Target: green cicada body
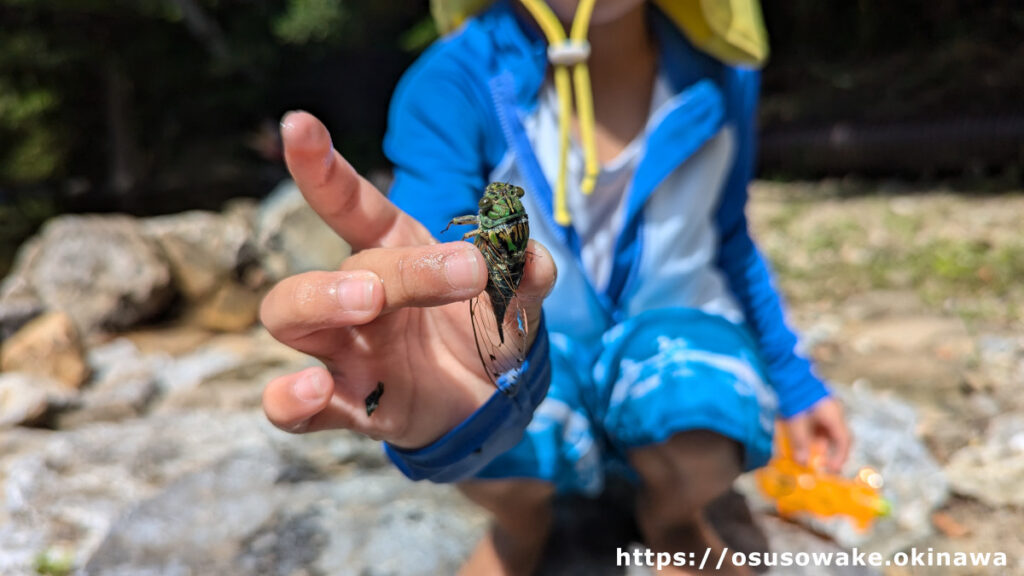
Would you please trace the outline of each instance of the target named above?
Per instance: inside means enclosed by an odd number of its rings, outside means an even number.
[[[471,302],[471,317],[481,358],[492,380],[508,368],[502,360],[509,353],[499,353],[499,348],[506,347],[505,316],[515,297],[525,267],[529,234],[529,220],[521,201],[525,191],[520,187],[505,183],[490,183],[478,203],[478,214],[455,217],[449,222],[449,226],[475,224],[477,228],[465,234],[464,239],[471,238],[484,257],[488,271],[488,279],[485,291],[489,298],[498,337],[496,342],[489,342],[490,322],[484,323],[480,316],[488,313],[480,308],[478,298]],[[522,362],[526,329],[524,316],[516,306],[516,342],[508,343],[512,347],[511,362]]]

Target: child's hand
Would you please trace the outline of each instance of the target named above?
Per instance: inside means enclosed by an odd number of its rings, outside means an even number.
[[[274,287],[263,302],[260,318],[271,334],[286,345],[319,358],[325,365],[274,379],[265,390],[262,404],[269,420],[283,430],[298,433],[343,427],[408,449],[427,445],[460,423],[496,391],[485,373],[475,345],[467,300],[483,291],[488,275],[482,255],[472,244],[463,241],[440,245],[422,225],[400,210],[357,173],[332,146],[327,129],[309,113],[291,113],[281,123],[287,165],[308,203],[353,249],[354,255],[344,261],[339,272],[311,272],[287,278]],[[555,270],[552,258],[541,245],[533,243],[518,294],[531,326],[538,326],[542,301],[554,283]],[[377,409],[369,417],[366,399],[381,382],[384,388]],[[535,335],[529,334],[527,348]]]
[[[834,473],[838,473],[847,459],[850,446],[850,435],[841,406],[832,398],[827,397],[817,402],[807,410],[783,421],[794,457],[798,462],[806,463],[810,447],[813,443],[823,442],[827,445],[828,467]]]

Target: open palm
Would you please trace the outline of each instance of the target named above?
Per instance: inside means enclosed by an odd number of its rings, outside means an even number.
[[[287,345],[318,358],[326,365],[271,380],[264,393],[263,406],[268,417],[277,427],[297,433],[344,427],[410,449],[431,443],[463,420],[495,392],[478,356],[466,300],[478,295],[485,288],[487,274],[483,256],[468,242],[438,243],[422,225],[397,208],[363,178],[332,147],[327,129],[309,113],[291,113],[281,122],[286,161],[296,183],[312,207],[355,251],[336,272],[312,272],[287,278],[272,289],[263,302],[261,320],[273,336]],[[530,326],[538,325],[541,303],[554,281],[555,269],[549,253],[533,242],[518,295]],[[380,384],[383,389],[378,408],[368,416],[365,401]],[[526,347],[530,347],[534,335],[529,333]]]

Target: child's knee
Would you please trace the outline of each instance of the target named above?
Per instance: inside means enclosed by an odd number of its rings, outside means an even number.
[[[646,517],[645,521],[668,525],[686,523],[696,519],[705,506],[728,490],[742,469],[742,449],[736,441],[706,430],[679,432],[663,443],[636,449],[630,452],[629,460],[643,481],[638,503],[638,513]]]

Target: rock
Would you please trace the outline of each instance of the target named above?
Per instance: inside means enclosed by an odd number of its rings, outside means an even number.
[[[1024,340],[1018,336],[990,334],[983,334],[978,340],[979,355],[982,362],[992,366],[1004,369],[1012,369],[1024,352]]]
[[[190,330],[175,332],[165,353],[158,345],[158,338],[150,334],[141,339],[149,352],[143,353],[130,338],[119,338],[89,351],[89,361],[95,373],[94,384],[84,389],[81,401],[77,407],[56,416],[59,427],[77,427],[89,422],[121,420],[142,415],[152,409],[158,412],[176,411],[181,409],[246,410],[259,407],[263,384],[278,373],[266,372],[278,365],[299,358],[309,358],[298,354],[290,356],[275,353],[275,347],[252,335],[225,335],[214,337],[205,332]],[[182,342],[200,344],[192,351],[179,350]]]
[[[94,422],[120,421],[142,415],[159,391],[159,374],[171,362],[168,357],[156,355],[142,355],[128,340],[119,339],[90,352],[90,363],[96,371],[96,376],[90,386],[84,389],[79,401],[74,408],[58,414],[55,419],[57,427],[61,429],[71,428]]]
[[[195,388],[208,379],[217,375],[244,365],[247,352],[255,348],[251,346],[241,346],[236,342],[227,343],[214,339],[195,350],[177,357],[157,351],[144,355],[129,339],[119,338],[105,345],[94,348],[89,355],[89,361],[96,371],[98,380],[142,377],[144,374],[155,379],[162,392]]]
[[[0,294],[0,342],[4,341],[15,333],[23,326],[31,320],[44,312],[45,308],[41,301],[33,295],[29,296],[23,296],[5,297]]]
[[[17,427],[4,429],[0,435],[0,461],[7,460],[22,454],[28,454],[40,450],[46,443],[48,439],[54,435],[53,431],[40,428]],[[0,495],[0,525],[6,521],[6,512],[3,505],[4,497]],[[14,375],[0,375],[0,381]]]
[[[769,546],[772,552],[777,554],[788,553],[830,554],[834,555],[845,552],[834,543],[797,526],[773,517],[763,516],[758,519],[762,529],[769,539]],[[860,566],[820,566],[812,563],[807,566],[790,566],[771,568],[768,575],[789,576],[873,576],[882,574],[879,570],[870,567]]]
[[[45,413],[48,406],[46,389],[38,385],[38,380],[29,375],[14,373],[0,374],[0,429],[6,428],[23,424],[29,424],[37,420]]]
[[[830,537],[841,546],[879,552],[886,555],[913,545],[932,533],[931,514],[948,499],[948,484],[942,470],[916,435],[917,417],[913,408],[892,395],[873,391],[861,384],[849,388],[833,386],[832,391],[843,403],[853,440],[850,456],[842,472],[843,476],[853,478],[861,467],[869,467],[878,471],[884,479],[882,494],[891,504],[892,515],[877,520],[870,532],[860,534],[845,517],[822,519],[804,515],[797,519],[799,523]],[[759,511],[771,510],[773,505],[763,500],[750,474],[742,476],[739,486]]]
[[[95,422],[111,422],[129,419],[143,415],[149,404],[157,395],[159,390],[156,380],[148,374],[126,375],[121,379],[110,378],[102,380],[87,389],[73,410],[61,412],[55,419],[56,426],[60,429],[72,428]]]
[[[847,547],[857,546],[889,554],[912,545],[933,532],[930,520],[932,512],[943,504],[948,496],[948,485],[942,470],[915,433],[917,420],[914,408],[890,394],[872,391],[862,384],[847,388],[834,388],[846,408],[848,421],[854,440],[849,461],[842,472],[852,478],[861,467],[870,467],[878,471],[884,479],[883,495],[891,504],[892,514],[877,521],[871,533],[858,534],[848,522],[837,520],[831,521],[826,532],[840,544]]]
[[[298,273],[315,270],[336,270],[343,259],[351,253],[350,247],[331,230],[307,204],[295,184],[289,180],[280,184],[261,204],[258,216],[257,236],[262,255],[262,265],[272,279],[277,280]]]
[[[158,242],[167,256],[178,290],[189,300],[198,300],[214,292],[222,282],[240,275],[245,267],[255,264],[258,260],[252,223],[241,214],[236,212],[225,214],[202,211],[192,211],[173,215],[147,219],[142,224],[143,231]]]
[[[972,387],[991,394],[998,405],[1000,413],[1024,411],[1024,396],[1020,392],[1024,384],[1024,337],[1018,332],[1004,330],[1000,332],[982,334],[978,339],[978,358],[972,374],[975,379],[967,383]]]
[[[279,457],[266,446],[244,453],[234,454],[172,482],[152,496],[135,504],[122,516],[116,519],[85,568],[86,573],[109,574],[238,573],[230,568],[239,543],[255,529],[272,521],[275,511],[280,505],[280,492],[273,489],[281,464]]]
[[[392,472],[344,477],[331,482],[279,483],[278,476],[284,462],[269,451],[234,455],[211,468],[189,475],[154,497],[142,502],[115,524],[86,567],[86,572],[108,574],[225,573],[251,575],[330,574],[340,572],[356,574],[453,574],[477,538],[482,525],[480,516],[448,488],[428,489],[405,481]]]
[[[834,315],[819,313],[814,314],[814,320],[801,329],[797,349],[799,353],[808,355],[820,347],[833,345],[842,329],[842,321]]]
[[[106,377],[110,372],[126,366],[133,366],[146,360],[160,359],[152,366],[152,370],[163,370],[171,360],[169,356],[157,351],[151,351],[144,355],[134,341],[125,337],[120,337],[103,344],[92,347],[88,352],[88,362],[97,379]]]
[[[45,306],[33,288],[26,272],[35,260],[39,252],[40,242],[39,237],[33,237],[22,244],[9,273],[0,283],[0,342],[11,336],[30,320],[44,312]]]
[[[0,573],[31,573],[34,559],[57,543],[72,552],[72,568],[91,574],[235,574],[241,576],[271,574],[453,574],[477,540],[485,524],[484,515],[450,488],[409,482],[390,467],[357,467],[368,457],[352,455],[373,450],[380,459],[380,444],[343,433],[296,437],[274,430],[258,411],[235,415],[195,411],[187,413],[163,414],[116,424],[99,424],[47,436],[38,449],[0,461],[0,479],[7,521],[0,522]]]
[[[411,483],[390,468],[379,472],[367,473],[361,477],[349,476],[346,481],[329,485],[327,506],[320,508],[324,526],[330,528],[330,540],[314,567],[325,574],[335,572],[342,566],[353,573],[371,576],[396,576],[410,574],[454,574],[479,539],[486,525],[486,518],[483,512],[459,496],[453,487]]]
[[[316,463],[314,468],[324,471],[352,470],[354,466],[360,470],[390,469],[391,465],[384,453],[380,443],[367,437],[348,431],[339,431],[331,433],[300,436],[288,435],[281,435],[272,437],[276,449],[294,462],[305,462]],[[296,468],[309,468],[306,464]]]
[[[317,360],[286,347],[270,337],[264,329],[256,328],[246,334],[224,334],[216,336],[194,352],[175,359],[161,374],[161,386],[166,392],[157,410],[182,410],[202,408],[224,410],[247,410],[261,406],[262,388],[273,378],[319,364]]]
[[[263,386],[273,378],[319,364],[316,359],[286,347],[275,340],[261,327],[242,333],[207,336],[197,348],[174,357],[159,351],[154,338],[143,340],[152,351],[144,355],[150,363],[161,393],[158,405],[153,408],[159,411],[203,408],[233,411],[259,408]],[[188,333],[179,337],[189,340]],[[178,344],[172,341],[170,351]]]
[[[31,425],[39,422],[47,413],[49,409],[63,409],[73,405],[77,399],[76,391],[65,388],[61,383],[46,377],[27,373],[8,372],[0,374],[0,429],[21,424]]]
[[[161,389],[169,393],[196,388],[205,381],[222,373],[244,366],[245,362],[245,356],[237,351],[208,344],[192,353],[175,359],[166,365],[159,375]]]
[[[156,413],[203,409],[233,412],[257,409],[261,407],[263,387],[273,377],[287,372],[283,372],[256,379],[242,380],[231,379],[215,376],[215,381],[207,381],[194,388],[184,388],[173,390],[161,398],[158,404],[154,409]]]
[[[119,420],[152,411],[163,412],[196,409],[235,411],[259,408],[263,386],[272,378],[318,364],[315,359],[286,347],[275,340],[261,327],[247,333],[212,335],[205,331],[182,327],[170,331],[165,347],[156,332],[141,332],[119,338],[89,350],[89,363],[94,372],[93,384],[83,389],[81,402],[73,409],[57,415],[58,426],[79,426],[87,422]]]
[[[119,334],[119,338],[130,342],[140,353],[145,355],[158,354],[175,357],[186,355],[208,342],[215,335],[209,331],[196,326],[184,323],[171,326],[162,326],[158,328],[144,328]]]
[[[83,348],[77,331],[71,318],[63,312],[55,311],[44,315],[28,323],[13,336],[4,342],[0,355],[0,371],[29,373],[50,378],[59,382],[69,389],[77,389],[88,378],[89,370],[85,362]]]
[[[207,330],[226,332],[241,332],[251,327],[257,322],[262,293],[232,281],[224,280],[208,295],[195,303],[188,313],[187,321]]]
[[[953,454],[945,470],[954,491],[961,495],[973,497],[991,506],[1024,506],[1024,438],[1024,413],[1011,413],[998,416],[991,421],[984,443],[965,447]]]
[[[65,543],[75,551],[75,566],[82,567],[104,538],[114,521],[134,504],[159,493],[166,486],[184,476],[212,465],[234,451],[266,445],[266,435],[256,415],[231,416],[194,413],[115,424],[94,425],[54,435],[38,450],[0,462],[0,479],[8,521],[0,524],[0,574],[30,574],[33,558],[55,542]]]
[[[87,334],[98,328],[123,329],[150,318],[165,310],[173,295],[170,270],[159,246],[143,234],[136,220],[124,216],[62,216],[48,221],[41,234],[39,252],[26,271],[28,281],[47,309],[62,310],[71,316],[81,333]]]

